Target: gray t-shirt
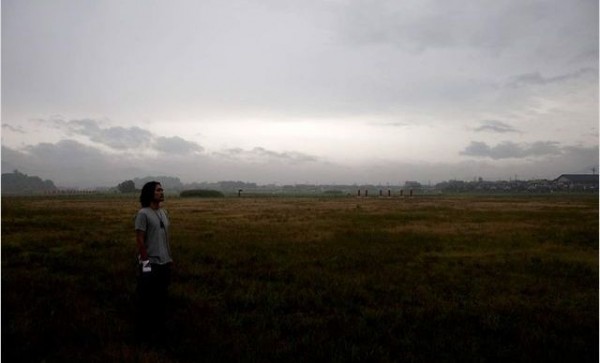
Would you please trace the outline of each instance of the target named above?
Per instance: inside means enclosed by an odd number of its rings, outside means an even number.
[[[140,230],[145,232],[145,240],[144,242],[150,262],[156,264],[164,264],[172,262],[169,243],[169,220],[166,212],[161,208],[155,210],[149,207],[139,209],[135,219],[135,229]]]

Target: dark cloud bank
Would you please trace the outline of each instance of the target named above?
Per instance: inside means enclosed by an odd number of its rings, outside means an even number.
[[[560,155],[564,153],[558,142],[553,142],[549,141],[545,142],[538,142],[531,144],[520,144],[508,141],[503,142],[495,146],[490,146],[483,142],[474,141],[463,151],[461,153],[462,155],[495,159],[519,159],[531,157],[539,157]]]
[[[232,149],[217,153],[205,153],[201,146],[180,138],[166,138],[166,143],[153,151],[151,155],[135,150],[108,151],[73,140],[65,140],[55,143],[43,143],[18,150],[2,147],[2,173],[11,172],[16,169],[27,174],[53,180],[57,186],[86,188],[104,186],[114,186],[125,180],[150,175],[164,175],[177,176],[185,182],[204,181],[237,180],[262,184],[291,184],[300,183],[333,184],[373,183],[378,184],[402,184],[407,180],[415,180],[425,183],[452,179],[469,180],[479,176],[491,180],[507,179],[517,174],[522,178],[554,178],[563,173],[588,173],[598,165],[598,147],[563,146],[552,142],[542,142],[531,144],[519,144],[507,142],[492,146],[482,142],[473,142],[462,151],[463,161],[451,164],[384,162],[365,165],[347,166],[331,163],[314,156],[296,152],[275,152],[259,147],[250,150]]]

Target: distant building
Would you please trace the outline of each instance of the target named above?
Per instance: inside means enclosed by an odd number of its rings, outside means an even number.
[[[405,181],[404,187],[405,186],[407,188],[419,188],[421,187],[421,183],[414,181]]]
[[[561,174],[555,181],[556,183],[570,188],[597,189],[599,185],[599,176],[596,174]]]

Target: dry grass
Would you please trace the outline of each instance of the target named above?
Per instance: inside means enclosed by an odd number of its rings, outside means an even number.
[[[598,196],[376,198],[274,198],[168,199],[166,205],[173,224],[173,248],[176,260],[169,325],[169,338],[162,347],[139,347],[133,340],[134,241],[132,227],[137,205],[135,195],[130,198],[2,198],[2,357],[10,361],[121,361],[125,362],[230,361],[521,361],[598,361]]]

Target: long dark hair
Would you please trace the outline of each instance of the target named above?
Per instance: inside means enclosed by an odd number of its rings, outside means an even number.
[[[152,182],[147,182],[143,187],[141,191],[140,198],[140,202],[142,207],[149,207],[154,198],[154,194],[156,187],[156,185],[160,185],[160,182],[154,181],[150,181]]]

